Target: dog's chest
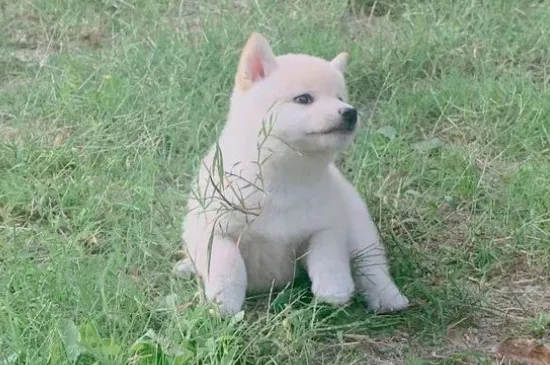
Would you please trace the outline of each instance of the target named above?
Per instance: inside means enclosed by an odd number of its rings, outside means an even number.
[[[262,207],[261,212],[252,222],[246,230],[249,240],[254,244],[260,243],[297,246],[308,240],[312,234],[328,225],[331,212],[326,210],[326,197],[320,196],[316,190],[298,189],[276,189],[266,195]]]

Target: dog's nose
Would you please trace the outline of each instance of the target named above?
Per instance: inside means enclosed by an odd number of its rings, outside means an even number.
[[[339,110],[339,114],[341,115],[347,129],[351,131],[355,128],[357,121],[357,110],[353,108],[343,108]]]

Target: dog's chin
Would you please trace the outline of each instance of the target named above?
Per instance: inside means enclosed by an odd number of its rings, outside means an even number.
[[[332,129],[334,130],[330,130],[321,132],[306,133],[306,138],[302,141],[303,149],[311,151],[335,151],[344,149],[350,145],[355,135],[355,130]]]

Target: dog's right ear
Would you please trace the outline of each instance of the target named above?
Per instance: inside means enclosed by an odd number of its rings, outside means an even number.
[[[335,57],[335,58],[331,60],[331,64],[341,72],[343,73],[346,70],[348,62],[349,56],[348,52],[343,52],[339,54]]]
[[[266,39],[258,33],[254,32],[249,38],[245,46],[241,55],[235,79],[235,85],[239,90],[244,91],[248,90],[254,83],[269,76],[272,73],[276,66],[276,59]]]

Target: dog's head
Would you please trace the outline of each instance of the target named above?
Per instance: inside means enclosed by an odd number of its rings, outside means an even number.
[[[343,73],[347,65],[348,54],[343,52],[330,61],[304,54],[289,54],[276,57],[268,43],[261,35],[254,33],[248,40],[241,55],[235,79],[234,99],[239,104],[238,109],[261,117],[256,123],[269,124],[263,128],[280,140],[301,152],[333,151],[346,147],[352,140],[358,125],[358,115],[356,109],[346,102],[348,95]],[[252,122],[248,117],[242,116],[248,122]]]

